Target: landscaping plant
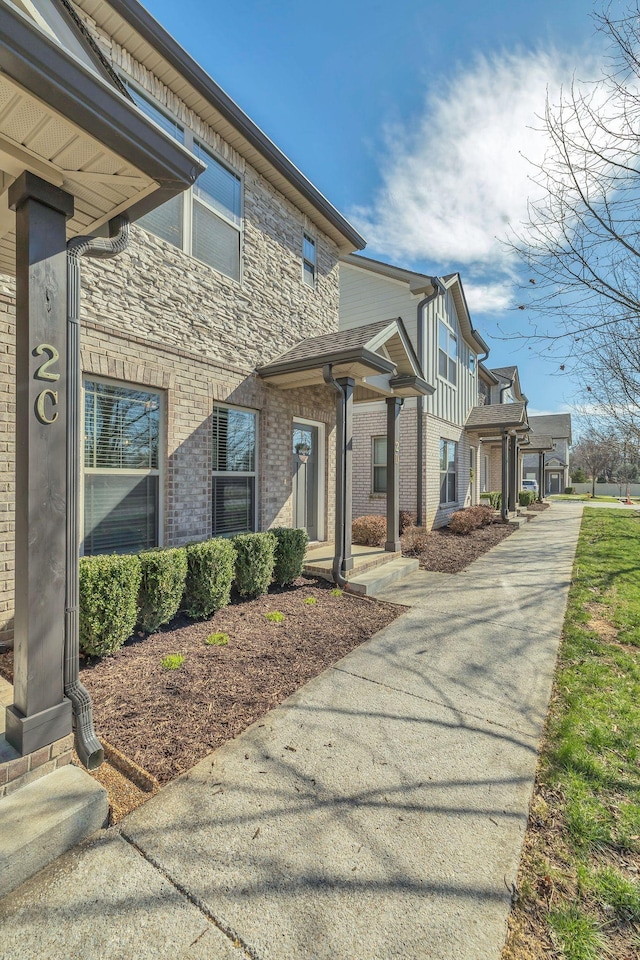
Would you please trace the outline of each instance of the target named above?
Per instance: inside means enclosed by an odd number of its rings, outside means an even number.
[[[352,541],[356,544],[370,546],[382,546],[386,540],[386,518],[379,515],[366,515],[355,519],[352,523]]]
[[[137,620],[137,602],[141,579],[141,570],[139,557],[130,555],[103,555],[81,558],[79,566],[79,635],[80,649],[85,653],[98,656],[110,654],[118,650],[133,633]]]
[[[186,548],[188,569],[185,583],[184,608],[190,618],[207,618],[215,611],[229,604],[231,588],[233,580],[236,551],[230,540],[219,538],[191,544]]]
[[[273,575],[273,581],[280,586],[290,585],[301,575],[308,542],[308,536],[305,529],[272,528],[269,532],[276,537],[275,560]]]
[[[275,535],[268,533],[256,533],[239,535],[233,538],[233,544],[236,551],[235,572],[235,586],[240,596],[252,598],[267,593],[273,578],[275,559],[275,552],[278,541]]]
[[[165,656],[161,660],[161,664],[164,669],[170,671],[179,669],[184,662],[185,658],[182,654],[170,654]]]
[[[139,610],[138,621],[140,628],[147,633],[153,633],[163,624],[169,623],[178,612],[184,591],[187,569],[187,556],[185,548],[173,548],[164,550],[153,550],[142,552],[139,556],[141,568],[141,581],[138,599]]]
[[[521,490],[518,495],[519,499],[519,505],[522,507],[527,507],[531,504],[535,502],[537,498],[537,494],[532,490]]]
[[[209,635],[205,640],[205,644],[210,645],[220,646],[224,646],[228,644],[229,637],[226,633],[222,632],[217,632]]]
[[[304,599],[303,602],[306,605],[316,605],[317,603],[317,598],[313,596],[311,596]]]
[[[477,505],[456,512],[451,515],[448,525],[449,529],[455,533],[464,535],[469,533],[474,530],[492,523],[494,518],[493,509],[484,505]]]
[[[284,612],[276,611],[272,611],[264,614],[265,619],[270,622],[274,623],[278,623],[282,622],[285,618]]]

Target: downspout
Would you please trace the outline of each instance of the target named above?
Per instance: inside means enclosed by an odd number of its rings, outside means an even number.
[[[348,590],[349,586],[348,582],[342,573],[342,567],[344,556],[344,506],[346,494],[345,447],[346,413],[346,402],[345,393],[343,389],[333,376],[332,369],[332,364],[326,364],[323,368],[323,378],[326,384],[332,387],[336,392],[336,499],[334,549],[334,555],[332,567],[332,574],[335,583],[344,590]]]
[[[416,526],[422,526],[424,520],[422,507],[423,503],[424,484],[423,465],[424,443],[423,434],[424,412],[424,398],[421,394],[417,399],[417,441],[416,445],[417,461],[416,492],[417,499]],[[444,295],[446,291],[440,280],[436,277],[431,277],[431,283],[434,288],[434,292],[421,300],[417,306],[417,354],[424,375],[424,309],[440,295]]]
[[[500,404],[503,404],[503,399],[504,393],[512,387],[515,381],[515,376],[505,385],[500,389]]]
[[[67,508],[64,670],[64,692],[72,704],[76,750],[80,759],[87,769],[95,769],[101,765],[104,758],[102,746],[95,733],[90,696],[79,679],[79,560],[78,556],[79,528],[78,498],[80,482],[79,458],[80,442],[80,396],[81,386],[80,329],[81,257],[111,258],[123,251],[128,244],[130,229],[128,218],[122,215],[109,222],[111,238],[106,239],[89,236],[75,237],[67,243],[67,425]]]

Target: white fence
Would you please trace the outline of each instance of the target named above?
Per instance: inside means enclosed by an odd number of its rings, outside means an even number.
[[[598,482],[595,486],[595,492],[596,496],[605,496],[622,497],[626,496],[627,488],[626,483],[602,483]],[[572,484],[575,493],[592,493],[592,486],[591,482]],[[640,496],[640,483],[631,483],[629,486],[630,495],[635,497]]]

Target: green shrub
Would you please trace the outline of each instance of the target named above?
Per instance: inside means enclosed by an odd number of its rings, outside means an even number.
[[[317,598],[313,596],[311,596],[304,599],[303,602],[306,605],[316,605],[317,603]]]
[[[227,634],[222,632],[217,632],[209,635],[205,640],[205,644],[210,645],[222,646],[227,645],[229,639]]]
[[[564,492],[566,495],[570,495],[574,493],[574,487],[572,486],[566,486]]]
[[[137,602],[141,578],[140,558],[132,555],[101,555],[81,558],[79,566],[79,634],[80,650],[91,655],[103,656],[117,651],[133,633],[137,620]]]
[[[143,552],[139,556],[141,568],[141,582],[138,600],[139,611],[138,622],[142,630],[147,633],[153,633],[163,624],[169,623],[178,612],[184,591],[187,568],[187,557],[185,548],[173,548],[165,550],[152,550]]]
[[[176,670],[180,668],[184,662],[185,658],[182,654],[169,654],[161,659],[161,664],[163,669],[171,671],[172,670]]]
[[[302,573],[304,558],[308,542],[308,536],[306,530],[302,529],[280,528],[272,528],[269,532],[276,537],[275,560],[273,579],[275,583],[281,586],[293,583]]]
[[[371,546],[382,546],[386,540],[386,518],[379,515],[366,515],[353,520],[352,526],[352,539],[355,544]]]
[[[184,608],[190,618],[207,618],[215,611],[227,605],[230,601],[230,593],[233,580],[236,551],[231,540],[216,538],[189,545],[186,549],[188,570],[185,583]]]
[[[343,590],[340,588],[334,588],[330,590],[330,595],[335,597],[339,597],[343,595]]]
[[[285,619],[285,615],[279,611],[272,611],[264,614],[265,619],[270,622],[276,623],[280,623]]]
[[[237,553],[235,564],[235,586],[241,597],[255,597],[268,592],[268,588],[273,578],[275,559],[275,552],[278,540],[272,533],[254,533],[240,535],[232,539]]]
[[[502,497],[501,491],[491,491],[486,494],[481,495],[484,498],[488,498],[490,503],[491,507],[496,510],[500,510]]]
[[[532,490],[520,490],[519,493],[519,505],[522,507],[527,507],[536,500],[537,494]]]

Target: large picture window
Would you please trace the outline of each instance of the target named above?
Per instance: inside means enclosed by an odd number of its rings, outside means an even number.
[[[84,386],[84,554],[89,555],[116,552],[135,552],[158,545],[159,516],[160,432],[160,394],[131,387],[88,380]]]
[[[387,491],[387,456],[386,452],[387,442],[386,436],[372,437],[372,492],[375,494],[385,494]]]
[[[438,371],[440,377],[447,379],[451,384],[456,384],[457,380],[457,338],[444,322],[438,320]]]
[[[133,86],[127,86],[135,102],[145,114],[194,153],[207,167],[190,190],[170,200],[138,221],[147,230],[232,278],[240,280],[240,251],[242,220],[242,183],[239,177],[219,161],[195,137]]]
[[[455,503],[457,498],[456,483],[456,475],[457,443],[444,439],[440,439],[440,503],[443,504]]]
[[[212,536],[222,536],[255,531],[256,525],[257,413],[229,407],[215,406],[213,412],[213,479]]]

